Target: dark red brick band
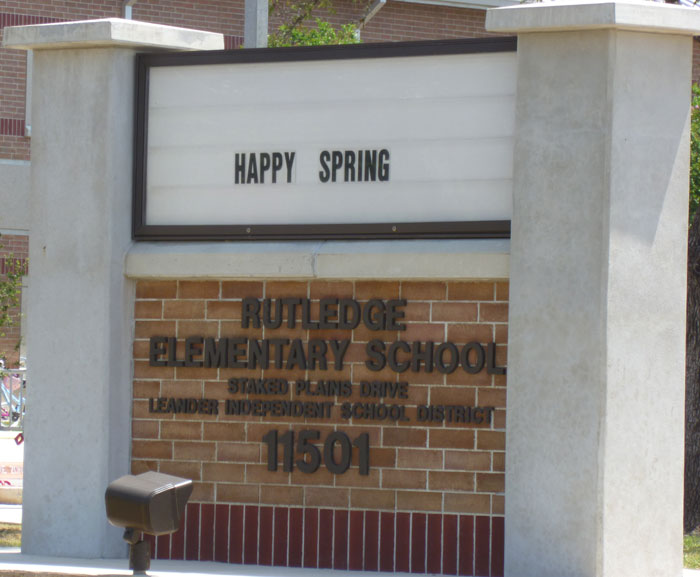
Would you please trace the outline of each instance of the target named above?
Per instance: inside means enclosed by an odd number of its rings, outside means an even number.
[[[65,20],[36,15],[32,15],[0,12],[0,28],[3,28],[7,26],[20,26],[40,24],[53,23]]]
[[[0,135],[20,136],[24,136],[25,127],[25,123],[24,119],[4,118],[0,118]]]
[[[229,563],[292,567],[341,569],[394,572],[431,573],[485,577],[503,577],[504,519],[499,517],[447,514],[438,513],[357,511],[248,505],[224,505],[191,503],[187,507],[181,528],[177,533],[150,539],[152,556],[159,559],[215,561]]]

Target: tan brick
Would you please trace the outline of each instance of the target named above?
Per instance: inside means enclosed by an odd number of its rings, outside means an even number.
[[[497,345],[496,350],[495,357],[496,365],[502,367],[507,367],[507,357],[508,347],[505,345]]]
[[[499,344],[508,344],[508,325],[498,324],[493,326],[495,326],[495,342]]]
[[[493,452],[492,455],[492,471],[505,472],[505,453],[501,452]]]
[[[391,281],[357,281],[355,284],[355,299],[362,301],[366,301],[372,299],[379,299],[383,300],[398,299],[400,292],[400,286],[399,282]]]
[[[289,298],[296,297],[303,298],[307,297],[308,290],[308,286],[306,282],[288,281],[267,281],[265,285],[265,296],[269,298]]]
[[[132,407],[132,418],[137,419],[149,419],[153,418],[153,414],[149,413],[149,405],[148,401],[144,400],[134,400]]]
[[[268,484],[288,484],[290,475],[282,470],[281,466],[278,467],[277,471],[270,471],[267,469],[267,465],[246,464],[246,483],[251,484],[259,484],[263,483]]]
[[[436,450],[425,450],[403,449],[397,449],[397,468],[418,469],[435,469],[443,467],[443,458],[442,451]]]
[[[240,443],[218,442],[216,457],[217,461],[227,461],[249,463],[259,463],[261,458],[260,453],[260,445],[256,443]]]
[[[442,493],[421,492],[409,491],[397,491],[397,502],[396,506],[398,510],[411,511],[442,511]]]
[[[134,334],[136,339],[142,338],[147,339],[153,336],[169,336],[174,335],[176,329],[176,325],[175,321],[151,321],[137,320],[135,323]]]
[[[150,366],[148,361],[134,361],[134,379],[172,379],[175,373],[173,367],[159,367],[161,366],[154,367]]]
[[[491,431],[479,430],[477,434],[477,449],[484,450],[492,450],[501,451],[505,450],[505,432],[497,431]]]
[[[391,510],[395,509],[396,493],[394,490],[367,489],[351,489],[350,496],[350,504],[353,509]]]
[[[219,482],[231,482],[233,483],[244,482],[245,476],[245,465],[229,463],[202,463],[202,479],[206,481]]]
[[[223,483],[216,483],[216,499],[218,503],[259,503],[260,488],[256,485],[247,485]]]
[[[182,299],[203,299],[218,298],[220,290],[220,283],[217,281],[179,281],[178,293],[178,297]]]
[[[480,372],[476,374],[470,374],[463,370],[461,366],[451,374],[445,375],[445,381],[447,385],[472,386],[490,386],[493,381],[493,376],[488,374],[485,368]]]
[[[207,301],[207,319],[241,319],[241,302],[237,301]]]
[[[445,341],[445,324],[427,323],[414,323],[410,322],[406,324],[406,330],[401,333],[401,339],[410,343],[414,341],[428,341],[441,342]]]
[[[384,470],[382,473],[382,479],[381,483],[382,488],[403,489],[425,489],[427,482],[427,475],[426,471],[410,470],[396,470]]]
[[[473,473],[446,471],[430,471],[428,479],[428,489],[434,491],[474,491],[475,485],[475,474]]]
[[[509,300],[509,282],[500,282],[496,284],[496,300],[498,301]]]
[[[204,318],[205,310],[205,301],[201,300],[177,300],[173,301],[165,301],[163,309],[163,319],[200,319]]]
[[[157,471],[158,467],[158,462],[146,460],[132,459],[131,464],[131,475],[137,475],[149,471]]]
[[[202,380],[207,379],[212,377],[212,374],[216,375],[217,369],[201,367],[176,367],[175,378],[179,380],[192,380],[197,379]]]
[[[505,489],[505,477],[503,473],[476,473],[476,490],[479,492],[488,492],[503,493]]]
[[[370,466],[369,475],[361,475],[358,466],[352,466],[344,474],[335,476],[335,485],[339,487],[342,486],[351,487],[380,488],[380,469],[375,467]]]
[[[506,429],[506,410],[496,410],[494,414],[493,421],[493,425],[495,429]]]
[[[349,472],[339,476],[332,473],[326,468],[322,466],[316,471],[313,473],[306,473],[302,472],[295,466],[294,470],[291,475],[291,485],[297,485],[320,486],[335,486],[336,476],[341,477],[345,477]],[[280,455],[279,460],[279,466],[282,467],[282,458]]]
[[[138,340],[133,342],[133,358],[139,360],[149,360],[149,348],[150,350],[149,342],[145,340]]]
[[[385,428],[383,431],[383,439],[382,444],[385,448],[394,446],[401,447],[411,447],[418,448],[426,446],[427,435],[427,431],[422,429],[392,428]]]
[[[159,422],[152,420],[137,420],[135,418],[132,422],[132,439],[158,439],[159,435]]]
[[[489,324],[481,324],[475,323],[473,324],[452,324],[447,327],[448,341],[458,344],[464,344],[470,342],[488,343],[493,341],[494,335],[493,325]]]
[[[225,299],[260,298],[263,296],[263,283],[254,281],[253,282],[245,281],[223,281],[221,285],[221,297]]]
[[[187,397],[201,398],[202,392],[202,385],[200,381],[174,380],[165,380],[161,382],[161,396],[166,397],[174,397],[178,398]]]
[[[475,471],[491,471],[491,452],[459,451],[445,451],[445,469],[450,470]]]
[[[177,281],[138,281],[136,284],[136,299],[167,299],[176,298],[177,294]]]
[[[174,441],[174,460],[181,460],[214,461],[216,454],[216,444],[209,442],[185,441]]]
[[[192,494],[190,497],[190,502],[198,502],[211,503],[215,501],[215,485],[211,483],[194,482]]]
[[[392,448],[383,448],[371,446],[370,449],[370,467],[394,467],[396,463],[396,449]]]
[[[241,423],[204,423],[204,428],[203,439],[209,441],[213,440],[220,441],[245,441],[245,425]]]
[[[440,302],[432,304],[431,318],[432,322],[443,322],[458,323],[473,322],[477,320],[478,316],[478,305],[475,303],[468,303]]]
[[[474,449],[475,435],[474,431],[467,430],[431,429],[429,433],[429,447],[434,448],[455,448]]]
[[[161,300],[157,300],[155,301],[136,301],[134,309],[134,319],[161,319],[162,317],[163,305]]]
[[[493,282],[449,282],[447,287],[448,293],[448,300],[475,301],[490,301],[494,300],[495,288]]]
[[[476,389],[472,387],[446,387],[432,387],[430,395],[430,403],[436,405],[462,405],[473,406],[476,401]]]
[[[486,494],[452,493],[444,493],[444,511],[447,512],[477,514],[489,514],[491,510],[490,496]]]
[[[219,336],[219,325],[218,321],[190,320],[180,320],[178,323],[178,333],[182,338],[190,336],[215,337],[215,338]],[[211,374],[211,369],[209,369],[209,374]],[[167,336],[172,333],[166,333]]]
[[[370,329],[363,324],[362,324],[353,331],[353,341],[365,343],[374,340],[379,340],[385,343],[389,343],[399,338],[404,339],[405,331],[402,332],[394,330],[389,331],[387,330],[379,330],[375,331]]]
[[[261,504],[299,506],[303,505],[304,501],[304,491],[303,487],[275,486],[262,486],[260,489],[260,500]]]
[[[312,281],[310,284],[310,298],[314,299],[327,298],[353,298],[354,287],[352,282],[338,281]]]
[[[201,480],[201,463],[190,461],[161,461],[159,467],[159,472],[182,477],[197,481]]]
[[[166,441],[136,441],[132,443],[132,458],[139,459],[172,459],[172,442]]]
[[[479,308],[479,320],[482,322],[507,322],[508,318],[508,303],[480,303]]]
[[[144,399],[160,396],[160,383],[156,381],[134,381],[133,386],[133,398]]]
[[[165,439],[202,440],[202,424],[199,422],[161,422],[161,439]]]
[[[446,297],[446,283],[442,282],[413,282],[405,281],[401,283],[401,297],[410,301],[433,300],[444,300]]]
[[[480,387],[476,390],[478,391],[477,400],[479,406],[485,407],[489,406],[506,408],[506,389],[496,388]]]
[[[363,364],[354,364],[352,367],[352,377],[354,382],[358,382],[363,380],[368,381],[396,381],[396,373],[387,366],[383,370],[375,371],[371,370]]]
[[[304,504],[308,507],[330,507],[347,508],[349,505],[349,489],[345,488],[306,487],[304,489]]]
[[[505,515],[505,497],[502,495],[492,495],[492,514],[497,515]]]

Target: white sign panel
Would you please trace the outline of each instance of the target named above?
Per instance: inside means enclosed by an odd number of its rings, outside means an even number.
[[[140,62],[139,146],[136,159],[134,231],[136,238],[343,238],[507,236],[511,211],[515,76],[514,41],[472,41],[250,51],[144,56]]]

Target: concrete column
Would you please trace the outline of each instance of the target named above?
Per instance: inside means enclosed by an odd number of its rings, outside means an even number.
[[[518,76],[514,173],[514,207],[512,229],[506,479],[506,576],[511,577],[613,577],[680,576],[682,571],[682,529],[686,262],[692,34],[700,32],[700,11],[643,2],[555,3],[525,5],[489,11],[486,26],[492,31],[518,34]]]
[[[131,243],[130,235],[134,108],[135,53],[151,49],[223,49],[222,35],[114,19],[5,29],[4,47],[34,50],[33,123],[30,208],[32,233],[30,240],[31,284],[28,297],[27,335],[30,395],[26,426],[23,535],[23,553],[83,557],[124,556],[126,549],[119,530],[107,525],[103,495],[108,482],[129,472],[133,287],[123,274],[125,255]]]
[[[268,25],[268,0],[245,0],[244,39],[244,48],[260,48],[267,47]]]

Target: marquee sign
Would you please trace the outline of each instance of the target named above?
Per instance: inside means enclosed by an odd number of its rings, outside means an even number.
[[[139,55],[133,227],[134,239],[301,239],[509,237],[515,82],[515,39],[481,39],[470,40],[290,49]]]

